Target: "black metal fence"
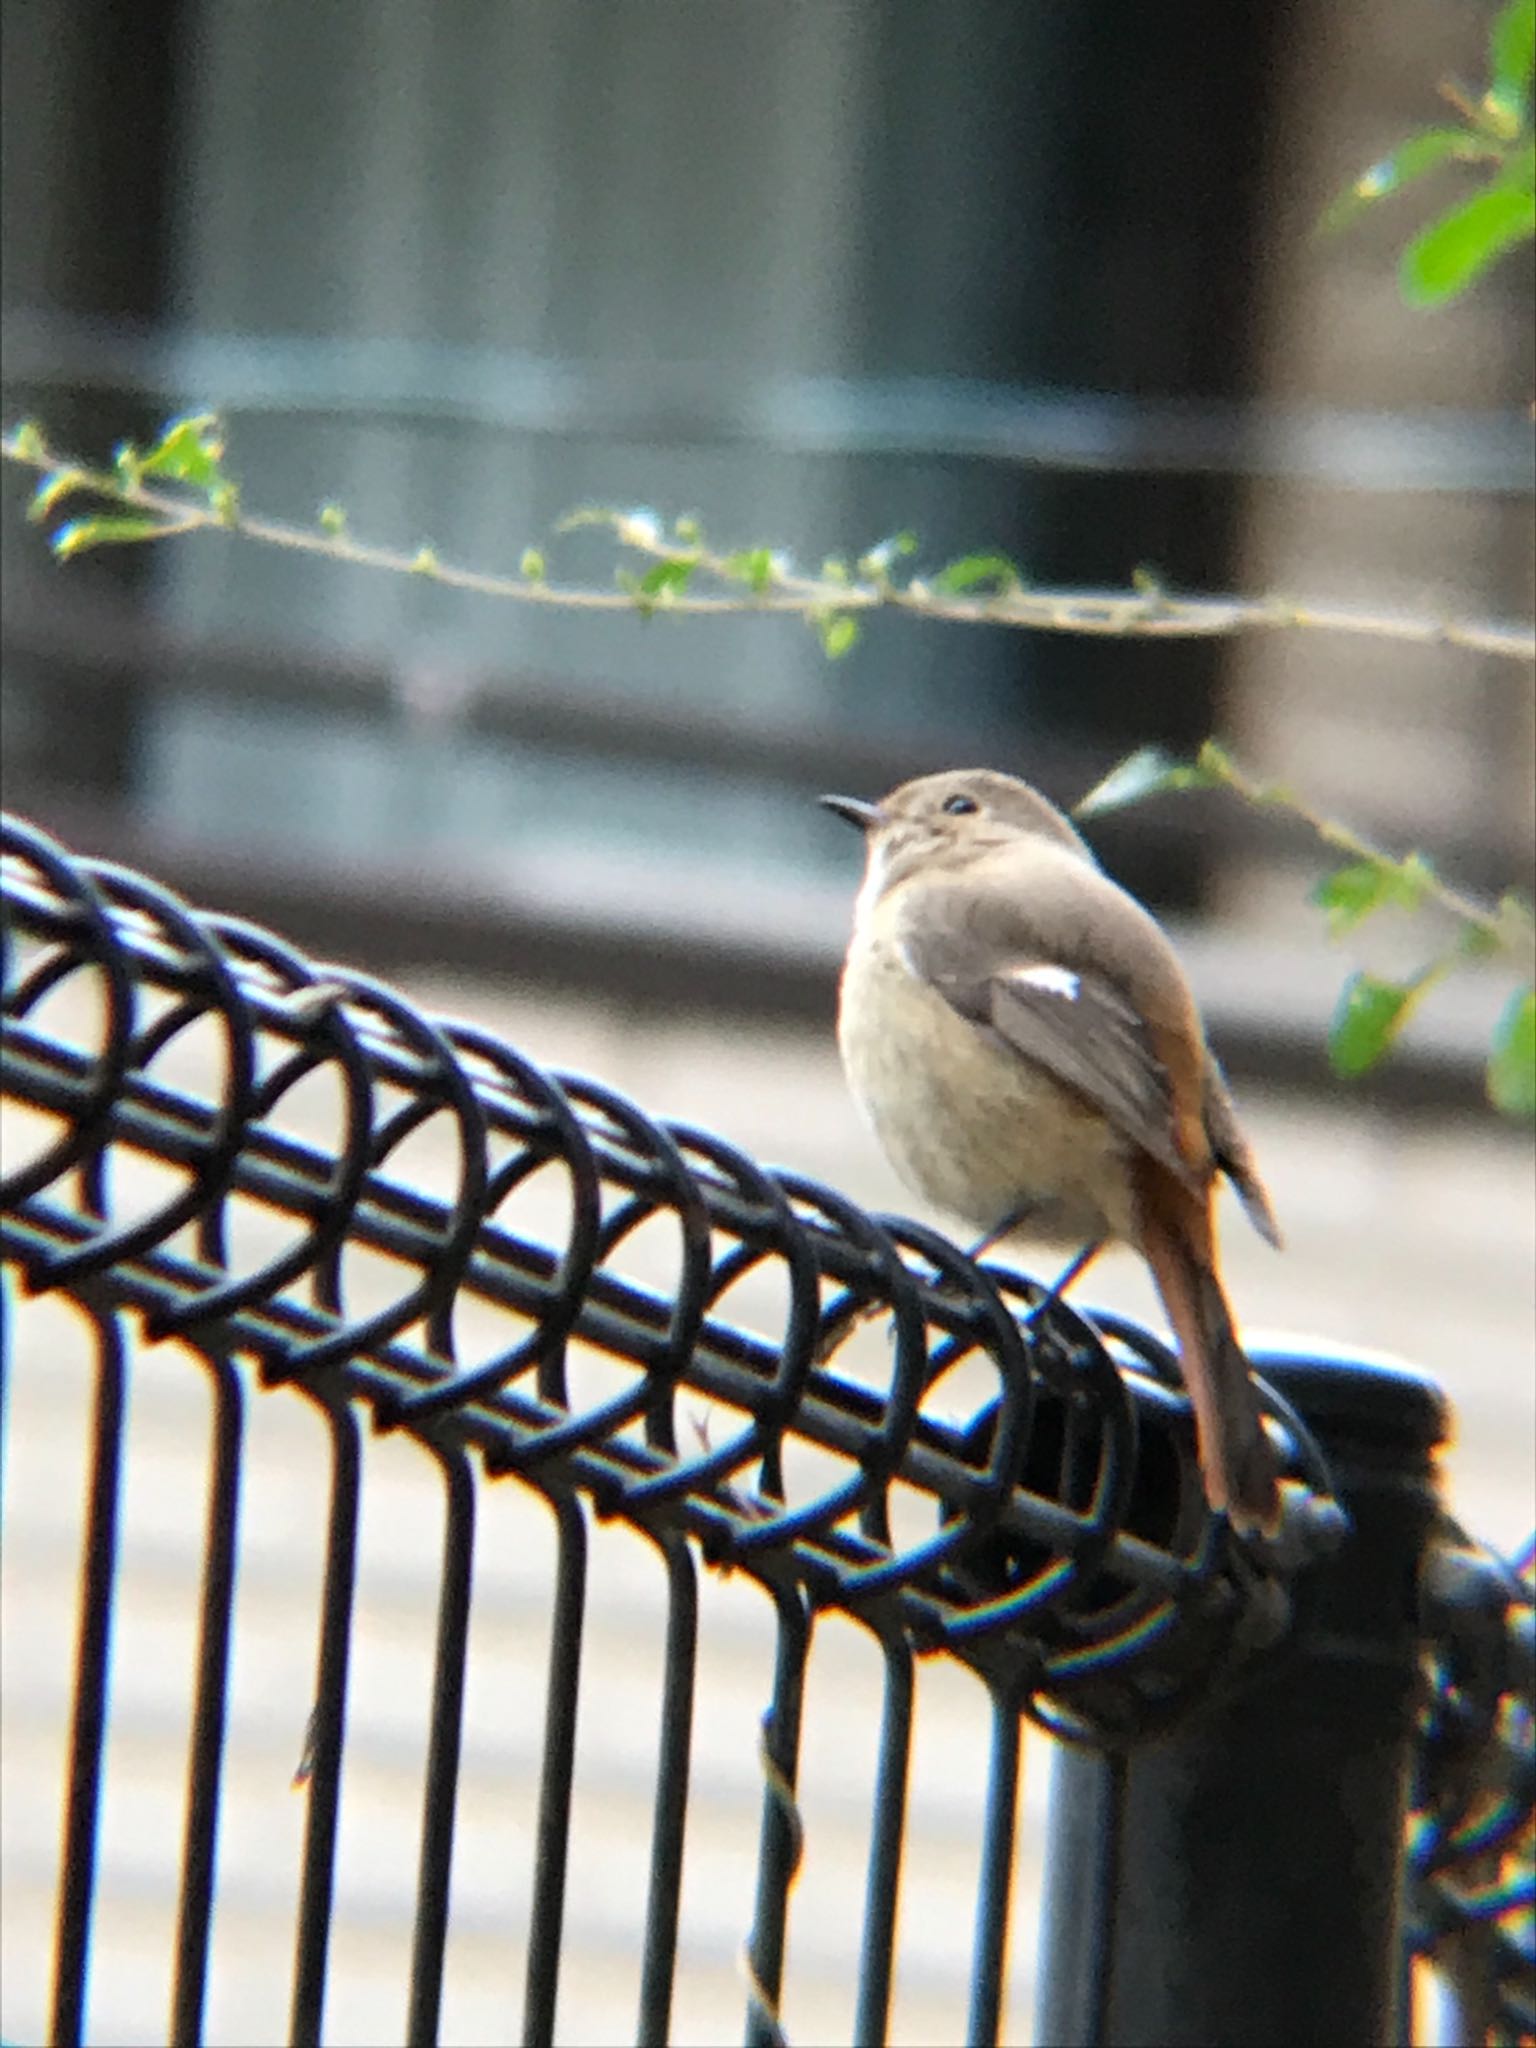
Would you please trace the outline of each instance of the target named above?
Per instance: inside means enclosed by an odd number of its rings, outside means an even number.
[[[121,1525],[124,1404],[139,1347],[174,1337],[208,1371],[214,1418],[174,1948],[171,2038],[205,2039],[237,1573],[236,1535],[249,1385],[298,1390],[325,1417],[331,1473],[290,2006],[294,2041],[324,2037],[357,1573],[363,1428],[409,1432],[441,1470],[446,1510],[410,1965],[406,2038],[440,2038],[476,1525],[487,1487],[508,1480],[543,1497],[559,1529],[524,1998],[502,2038],[556,2039],[590,1530],[616,1518],[653,1545],[667,1605],[636,2040],[668,2039],[679,1950],[701,1570],[749,1574],[773,1604],[777,1648],[763,1719],[757,1901],[744,1936],[748,2041],[780,2040],[787,1927],[803,1832],[796,1791],[808,1659],[819,1617],[837,1611],[870,1633],[884,1668],[853,2038],[888,2038],[918,1658],[958,1659],[980,1677],[993,1703],[966,2037],[1000,2038],[1023,1723],[1061,1737],[1042,1928],[1039,2038],[1052,2042],[1388,2040],[1403,2037],[1410,1958],[1443,1963],[1466,2038],[1517,2039],[1531,2030],[1532,1582],[1448,1527],[1430,1473],[1447,1418],[1435,1387],[1411,1374],[1318,1357],[1261,1359],[1290,1478],[1279,1540],[1246,1546],[1204,1511],[1188,1413],[1168,1352],[1137,1327],[1071,1311],[1013,1272],[972,1263],[915,1222],[867,1215],[827,1187],[757,1165],[705,1131],[654,1121],[594,1081],[549,1074],[478,1028],[425,1017],[377,981],[311,963],[262,929],[196,912],[134,872],[73,858],[31,827],[5,824],[5,1101],[15,1113],[2,1192],[7,1386],[29,1296],[65,1296],[96,1331],[96,1366],[54,1936],[51,2038],[85,2038]],[[625,1247],[659,1217],[676,1233],[675,1285],[647,1288],[625,1270]],[[335,1092],[334,1142],[308,1143],[284,1128],[283,1103],[319,1073]],[[452,1191],[425,1194],[398,1161],[425,1126],[451,1133]],[[553,1173],[565,1229],[542,1242],[509,1221],[521,1190]],[[285,1220],[283,1248],[250,1257],[232,1220],[248,1204]],[[166,1168],[156,1200],[123,1206],[116,1176],[128,1155]],[[935,1397],[981,1360],[989,1391],[958,1421]],[[361,1248],[392,1261],[393,1288],[361,1298],[348,1261]],[[771,1276],[780,1310],[766,1329],[738,1312],[749,1281]],[[173,1053],[199,1033],[217,1085],[178,1082]],[[66,985],[86,994],[87,1027],[56,1028],[48,1005]],[[625,1369],[595,1398],[575,1361],[591,1354]],[[729,1425],[694,1426],[680,1404],[701,1395]],[[496,1340],[464,1343],[470,1308],[495,1318]]]

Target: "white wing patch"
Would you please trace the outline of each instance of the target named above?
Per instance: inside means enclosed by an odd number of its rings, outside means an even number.
[[[1027,984],[1044,992],[1069,1000],[1076,1000],[1081,991],[1081,979],[1076,973],[1062,967],[1051,965],[1038,965],[1015,971],[1009,978],[1015,982]]]

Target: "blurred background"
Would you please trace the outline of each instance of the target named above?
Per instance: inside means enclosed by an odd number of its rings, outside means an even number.
[[[1379,608],[1528,618],[1533,604],[1530,251],[1436,314],[1410,315],[1396,297],[1395,252],[1423,208],[1379,209],[1338,240],[1313,233],[1327,200],[1409,129],[1435,120],[1439,80],[1479,76],[1490,9],[1478,0],[1299,0],[1285,9],[1022,8],[988,0],[408,3],[175,0],[154,8],[3,0],[3,413],[92,458],[186,410],[218,409],[247,506],[303,522],[337,501],[361,536],[496,570],[547,544],[553,575],[609,580],[614,556],[601,535],[549,542],[558,516],[587,501],[698,515],[718,546],[784,545],[809,565],[911,527],[929,567],[975,548],[1009,553],[1035,582],[1122,587],[1146,563],[1177,589],[1293,594]],[[270,922],[306,948],[397,976],[417,996],[877,1205],[909,1207],[845,1102],[829,1036],[858,850],[811,799],[973,762],[1020,771],[1069,804],[1135,744],[1187,748],[1218,731],[1247,765],[1481,892],[1530,874],[1536,715],[1530,669],[1450,648],[1290,633],[1219,642],[1112,642],[876,618],[838,664],[795,621],[596,618],[521,608],[209,537],[55,565],[22,514],[30,478],[5,472],[0,706],[6,801],[82,851],[140,864],[202,903]],[[1528,1139],[1484,1108],[1480,1061],[1509,978],[1470,973],[1436,994],[1380,1077],[1346,1091],[1326,1074],[1325,1023],[1350,965],[1413,966],[1430,942],[1390,921],[1332,949],[1305,894],[1321,867],[1309,836],[1209,795],[1138,808],[1094,832],[1105,862],[1172,922],[1249,1116],[1291,1245],[1283,1261],[1231,1231],[1233,1293],[1251,1326],[1403,1354],[1445,1382],[1460,1420],[1447,1483],[1475,1532],[1512,1547],[1532,1520],[1532,1205]],[[20,1319],[9,1459],[31,1475],[7,1505],[3,2031],[35,2036],[45,2005],[62,1701],[78,1529],[68,1475],[88,1375],[55,1319]],[[143,1929],[175,1845],[178,1660],[138,1663],[123,1709],[138,1744],[106,1796],[140,1798],[103,1897],[96,2038],[159,2038],[165,1959]],[[954,2039],[974,1871],[959,1795],[941,1765],[915,1810],[913,1861],[942,1905],[908,1915],[900,2038]],[[135,1456],[188,1492],[186,1523],[147,1534],[140,1625],[165,1631],[193,1596],[206,1391],[182,1361],[155,1357]],[[222,1906],[220,2039],[278,2038],[289,1897],[256,1855]],[[576,2040],[625,2037],[629,1909],[578,1879],[571,1921]],[[733,2030],[747,1894],[684,1954],[708,1984],[680,2039]],[[751,1875],[756,1736],[700,1780],[700,1811]],[[800,2038],[837,2038],[843,1951],[803,1913]],[[389,1951],[415,1863],[359,1862],[357,1914]],[[256,1802],[281,1802],[302,1696],[241,1755]],[[314,1618],[279,1548],[265,1568],[271,1642],[308,1645]],[[379,1956],[337,1976],[335,2039],[370,2039]],[[935,1680],[932,1757],[979,1756],[958,1692]],[[348,1779],[359,1816],[409,1812],[406,1764]],[[831,1710],[808,1728],[833,1800],[858,1717]],[[466,1991],[453,2039],[505,2039],[517,2002]],[[1093,1298],[1156,1319],[1131,1258],[1095,1270]],[[621,1572],[604,1654],[624,1672],[639,1624]],[[492,1976],[516,1937],[516,1887],[483,1922]],[[392,1527],[435,1527],[436,1494],[418,1473]],[[1015,2033],[1027,2027],[1031,1926],[1016,1927]],[[370,1756],[366,1697],[348,1757]],[[853,1902],[862,1839],[846,1814]]]

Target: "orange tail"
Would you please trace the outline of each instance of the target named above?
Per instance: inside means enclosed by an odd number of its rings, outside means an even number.
[[[1149,1161],[1139,1177],[1141,1244],[1178,1342],[1181,1368],[1195,1410],[1199,1453],[1206,1496],[1212,1508],[1225,1510],[1234,1526],[1275,1532],[1280,1518],[1276,1459],[1265,1432],[1248,1361],[1237,1338],[1216,1268],[1209,1206]]]

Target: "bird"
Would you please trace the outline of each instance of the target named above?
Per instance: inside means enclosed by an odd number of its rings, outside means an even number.
[[[1280,1519],[1278,1464],[1221,1277],[1213,1204],[1224,1174],[1258,1233],[1278,1249],[1282,1236],[1182,966],[1158,920],[1105,872],[1071,820],[1026,781],[989,769],[963,769],[908,780],[876,803],[838,795],[820,801],[864,833],[867,860],[840,982],[837,1039],[848,1083],[896,1172],[920,1198],[985,1233],[972,1256],[1015,1234],[1079,1249],[1055,1291],[1067,1286],[1106,1244],[1126,1242],[1145,1258],[1170,1323],[1194,1414],[1205,1497],[1237,1530],[1275,1533]]]

